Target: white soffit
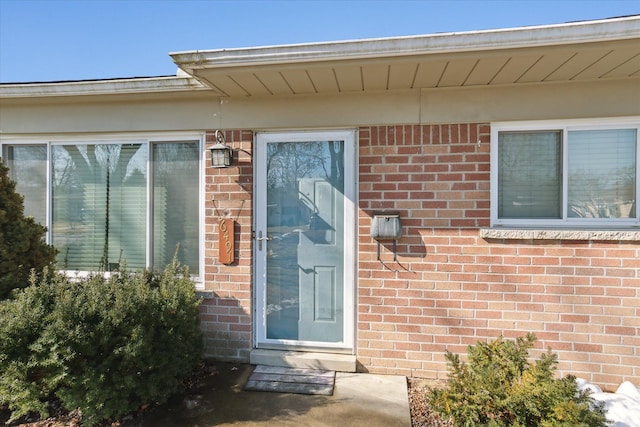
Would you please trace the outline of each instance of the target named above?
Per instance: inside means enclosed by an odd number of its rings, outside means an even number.
[[[174,62],[182,69],[225,96],[260,96],[356,92],[545,82],[640,77],[640,16],[534,27],[334,42],[171,53]]]

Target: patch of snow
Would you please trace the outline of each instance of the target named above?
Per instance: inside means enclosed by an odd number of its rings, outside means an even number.
[[[576,382],[578,386],[578,389],[583,391],[585,390],[589,390],[592,394],[597,393],[602,393],[603,391],[600,387],[595,384],[591,383],[586,380],[577,377]]]
[[[593,399],[604,403],[607,410],[606,417],[612,422],[608,425],[612,427],[640,427],[640,388],[628,381],[622,383],[614,393],[603,392],[601,388],[594,384],[582,379],[577,379],[578,388],[581,390],[591,390],[590,395]]]

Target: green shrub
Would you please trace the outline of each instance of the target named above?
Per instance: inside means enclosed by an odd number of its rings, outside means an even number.
[[[565,426],[606,427],[605,410],[584,392],[578,390],[575,377],[569,376],[559,379],[554,377],[558,356],[549,351],[533,364],[528,363],[528,352],[537,338],[532,334],[514,341],[505,340],[501,337],[489,343],[480,342],[468,348],[468,363],[462,362],[459,356],[447,351],[446,356],[449,377],[446,388],[431,390],[428,400],[432,407],[440,416],[452,418],[456,426]]]
[[[56,255],[56,251],[44,242],[43,238],[46,228],[35,222],[33,218],[24,216],[23,197],[15,191],[15,183],[10,178],[8,173],[9,169],[0,161],[0,300],[6,298],[13,289],[25,287],[29,284],[29,278],[32,268],[39,272],[45,267],[52,264]]]
[[[123,269],[106,279],[98,275],[74,282],[61,275],[54,275],[16,293],[15,298],[0,303],[0,406],[5,404],[12,412],[12,420],[36,411],[43,417],[48,416],[49,403],[56,399],[69,411],[80,408],[84,424],[91,425],[106,419],[115,419],[148,403],[162,402],[179,390],[184,380],[193,370],[201,356],[203,345],[194,286],[184,271],[175,262],[159,275],[148,273],[132,274]]]

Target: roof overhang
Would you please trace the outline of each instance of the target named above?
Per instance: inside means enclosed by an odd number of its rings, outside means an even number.
[[[95,96],[104,95],[155,94],[182,92],[191,92],[199,90],[211,91],[209,88],[193,77],[180,73],[176,76],[131,78],[76,81],[29,83],[10,83],[0,84],[0,98],[64,97],[90,95]]]
[[[169,54],[180,68],[224,96],[257,96],[313,94],[508,84],[617,78],[640,77],[640,15],[604,20],[508,29],[333,42],[247,48],[180,52]]]
[[[76,96],[123,97],[193,95],[232,97],[262,97],[396,91],[435,88],[485,86],[640,78],[640,15],[610,19],[533,27],[332,42],[170,53],[179,68],[177,76],[64,82],[0,84],[0,98],[20,100],[72,98]]]

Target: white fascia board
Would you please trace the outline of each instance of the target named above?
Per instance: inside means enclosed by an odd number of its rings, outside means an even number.
[[[100,80],[32,83],[16,83],[0,84],[0,98],[18,98],[41,97],[92,95],[151,93],[202,90],[210,90],[192,77],[176,76],[163,77]]]
[[[307,62],[314,62],[434,54],[481,51],[485,50],[506,49],[620,40],[640,38],[640,15],[629,17],[561,24],[504,29],[385,38],[342,41],[214,50],[175,52],[170,54],[176,64],[184,70],[190,73],[198,69],[249,66]]]

